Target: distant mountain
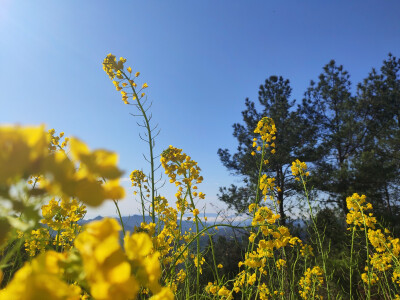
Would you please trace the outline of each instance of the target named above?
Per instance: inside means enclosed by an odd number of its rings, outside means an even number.
[[[125,231],[134,232],[135,227],[139,227],[142,222],[150,223],[152,220],[150,216],[146,216],[144,221],[142,215],[122,216],[122,220],[124,224]],[[239,238],[243,235],[244,231],[239,229],[233,229],[229,227],[219,226],[218,229],[213,228],[208,231],[215,236],[224,236],[229,239],[234,237]],[[195,223],[192,219],[188,221],[186,215],[184,220],[182,220],[182,233],[191,231],[194,232],[196,231],[196,227]],[[99,216],[92,219],[78,221],[80,225],[84,225],[92,221],[97,221],[102,219],[105,217]],[[235,221],[230,225],[237,226],[247,226],[252,222],[243,222]],[[201,238],[201,246],[203,247],[207,244],[209,239],[206,235]],[[222,222],[205,222],[204,225],[205,227],[211,226]],[[214,220],[217,216],[217,214],[207,214],[207,217]],[[204,227],[199,223],[199,230],[201,231]],[[115,219],[120,222],[119,218],[113,217]],[[226,221],[221,223],[227,223]],[[158,221],[156,218],[156,222]],[[122,239],[122,232],[121,237]]]
[[[128,231],[133,232],[135,227],[139,227],[142,222],[144,221],[147,223],[151,222],[152,220],[150,216],[146,216],[144,220],[142,215],[131,215],[133,216],[128,216],[122,217],[122,220],[124,224],[125,230]],[[97,221],[102,219],[105,217],[99,216],[98,216],[93,219],[89,219],[87,220],[85,219],[80,221],[80,224],[83,225],[92,221]],[[113,218],[120,222],[119,218],[115,217],[111,217]]]
[[[222,220],[218,223],[218,219],[223,219],[216,214],[211,213],[204,215],[208,217],[208,222],[203,223],[205,227],[211,226],[222,223],[227,224],[234,226],[251,226],[251,219],[236,219],[232,216],[225,218],[230,221]],[[215,237],[219,236],[223,236],[228,239],[235,238],[241,238],[245,232],[245,230],[238,228],[232,228],[224,226],[219,226],[217,230],[213,228],[209,230],[210,234],[212,232]],[[144,221],[147,223],[153,222],[150,216],[146,216],[144,220],[142,215],[123,216],[122,219],[126,231],[134,232],[136,227],[140,227],[140,224]],[[182,221],[182,233],[191,231],[194,232],[196,231],[196,227],[195,223],[193,219],[188,221],[186,215]],[[304,228],[305,222],[301,219],[296,219],[291,221],[292,226],[297,227]],[[83,225],[89,222],[103,219],[103,216],[98,216],[93,219],[79,221],[80,224]],[[208,241],[208,237],[201,237],[201,244],[204,246]],[[204,227],[199,223],[199,230],[201,231]],[[115,217],[113,218],[120,222],[119,218]],[[214,221],[210,223],[210,219]],[[158,221],[156,218],[156,222]],[[217,222],[213,222],[216,220]]]

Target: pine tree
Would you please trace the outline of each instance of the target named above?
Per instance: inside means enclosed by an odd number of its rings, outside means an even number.
[[[239,141],[237,152],[231,155],[228,149],[219,149],[218,154],[224,166],[234,175],[241,176],[244,184],[239,186],[233,184],[229,187],[220,187],[219,199],[240,213],[245,213],[249,204],[255,202],[260,157],[250,155],[253,150],[252,139],[257,136],[253,132],[262,117],[267,116],[273,119],[277,128],[276,141],[276,154],[270,156],[268,164],[263,166],[263,172],[270,177],[275,177],[276,183],[279,188],[275,196],[279,204],[279,211],[282,223],[286,224],[286,212],[291,208],[286,206],[288,199],[298,187],[291,174],[290,165],[297,158],[305,161],[310,160],[313,147],[313,132],[314,128],[309,120],[302,117],[300,112],[304,110],[300,106],[295,110],[295,100],[291,100],[291,89],[289,80],[274,76],[270,76],[260,88],[258,100],[262,108],[261,113],[256,110],[255,103],[246,98],[245,102],[246,108],[242,113],[244,125],[237,123],[233,125],[234,131],[233,136]]]
[[[365,115],[365,125],[367,130],[367,134],[363,148],[363,153],[354,160],[355,178],[355,188],[364,191],[378,210],[384,215],[393,219],[399,213],[392,210],[397,208],[399,198],[400,186],[400,60],[390,54],[384,62],[379,74],[374,68],[369,74],[367,78],[361,83],[358,86],[357,94],[360,100],[360,109]]]
[[[308,117],[317,128],[317,133],[315,137],[317,144],[315,151],[318,158],[315,162],[312,174],[312,183],[317,190],[324,192],[328,195],[327,203],[337,203],[344,213],[347,213],[346,198],[352,191],[353,175],[351,167],[352,160],[361,150],[366,134],[366,129],[364,125],[364,117],[359,112],[359,100],[351,94],[351,88],[350,75],[343,68],[343,66],[337,66],[335,61],[331,60],[323,69],[323,73],[319,77],[318,83],[311,81],[310,86],[306,92],[304,101],[307,105],[308,110],[303,114]]]

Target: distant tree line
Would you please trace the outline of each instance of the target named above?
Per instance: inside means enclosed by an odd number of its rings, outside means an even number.
[[[325,66],[316,83],[312,80],[301,101],[296,101],[291,97],[292,91],[289,80],[279,76],[271,76],[260,86],[258,100],[262,110],[257,110],[255,103],[249,99],[245,100],[246,109],[242,113],[244,124],[238,123],[233,124],[233,135],[238,141],[237,151],[232,155],[228,149],[219,149],[218,154],[223,165],[233,174],[239,176],[243,180],[243,184],[220,188],[219,199],[240,213],[245,213],[249,204],[255,201],[260,156],[252,156],[252,139],[257,136],[253,132],[259,120],[265,115],[274,119],[277,128],[276,143],[276,153],[269,158],[269,163],[263,166],[263,172],[276,179],[276,185],[280,188],[276,193],[282,225],[288,222],[288,212],[296,204],[295,197],[300,187],[291,174],[290,165],[296,158],[307,163],[310,169],[310,185],[313,189],[315,197],[321,204],[332,205],[339,208],[344,215],[347,211],[346,198],[355,192],[366,195],[374,207],[374,214],[395,225],[399,215],[400,165],[400,60],[389,54],[379,71],[373,69],[364,80],[353,89],[348,72],[333,60]]]

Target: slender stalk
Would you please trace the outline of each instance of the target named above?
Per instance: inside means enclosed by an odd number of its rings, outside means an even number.
[[[57,232],[56,243],[56,252],[58,252],[59,248],[59,242],[60,232],[60,228]]]
[[[352,234],[351,246],[350,261],[350,266],[349,264],[350,272],[350,279],[349,277],[350,282],[350,286],[349,290],[350,296],[350,300],[354,299],[353,298],[352,293],[352,280],[353,270],[352,266],[353,262],[352,261],[353,255],[354,239],[355,231],[355,227],[353,227]]]
[[[116,207],[117,211],[120,221],[122,228],[122,230],[125,237],[125,230],[124,225],[121,214],[118,204],[116,200],[113,200],[114,203]]]
[[[257,185],[255,204],[258,204],[260,200],[259,199],[260,184],[260,180],[262,172],[262,167],[264,162],[265,146],[265,141],[263,141],[263,142],[260,165],[258,174]],[[251,244],[249,243],[247,247],[247,253],[252,252],[254,248],[254,240]],[[253,218],[255,217],[256,209],[254,209],[253,212],[252,216]],[[260,228],[259,228],[257,233],[256,236],[257,237],[260,232]],[[248,285],[247,284],[247,279],[246,282],[246,289]],[[246,268],[247,269],[248,269],[247,265]],[[246,275],[247,277],[247,273],[246,271]],[[252,230],[250,233],[251,234]]]
[[[264,163],[265,147],[265,141],[263,141],[262,151],[261,156],[261,160],[258,174],[257,187],[255,203],[258,204],[259,202],[259,192],[260,180],[262,172],[262,167]]]
[[[139,97],[134,86],[130,84],[133,94],[136,98],[139,109],[140,110],[145,121],[145,126],[147,130],[148,139],[150,156],[151,174],[151,193],[152,191],[151,198],[152,205],[151,212],[152,222],[155,223],[155,212],[154,208],[155,196],[155,188],[154,175],[155,171],[154,166],[153,142],[152,133],[150,125],[150,122],[142,105]],[[125,72],[121,71],[125,78],[129,82],[130,78],[127,76]]]
[[[143,196],[141,184],[139,188],[140,190],[140,195],[142,208],[142,212],[143,222],[145,222],[145,206]]]
[[[262,272],[260,272],[258,280],[258,284],[259,283],[261,282]],[[255,296],[254,299],[257,299],[259,293],[259,289],[258,288]],[[249,298],[250,300],[251,298],[250,299],[251,294],[250,293]]]
[[[196,279],[196,299],[198,299],[198,295],[200,286],[200,269],[201,265],[200,260],[200,236],[198,235],[199,231],[199,226],[198,215],[196,215],[195,218],[196,233],[197,235],[196,240],[197,260]],[[189,183],[187,186],[189,197],[191,201],[192,208],[195,209],[195,206],[190,187]],[[189,178],[190,176],[190,171],[189,173]]]
[[[22,238],[18,238],[13,241],[8,242],[8,245],[10,245],[16,240],[16,242],[15,244],[10,251],[7,251],[7,252],[2,258],[0,262],[0,270],[1,270],[9,266],[8,262],[12,257],[17,250],[17,255],[19,255],[20,251],[19,251],[24,241]],[[15,261],[11,272],[12,275],[14,273],[16,268],[18,267],[16,263]],[[11,276],[8,277],[7,284],[8,284],[11,279]]]
[[[310,201],[309,196],[309,194],[306,186],[306,182],[302,174],[300,172],[300,176],[303,187],[309,208],[310,214],[313,224],[314,230],[317,236],[319,249],[322,256],[322,260],[325,278],[327,287],[328,299],[331,299],[330,290],[327,271],[326,264],[326,253],[323,248],[322,243],[322,242],[318,229],[316,225],[315,219]]]
[[[214,245],[212,238],[209,232],[207,230],[207,234],[209,238],[211,249],[213,261],[213,263],[216,275],[218,284],[220,283],[219,273],[218,272],[218,268],[216,262],[215,256]],[[204,229],[205,225],[201,220],[200,218],[198,219],[200,223],[203,227]]]
[[[362,214],[363,219],[365,236],[366,244],[367,265],[368,269],[368,288],[367,299],[371,299],[371,279],[370,281],[371,273],[370,261],[369,254],[369,246],[368,239],[367,228],[365,220],[365,217],[362,209],[360,209]]]
[[[215,225],[205,227],[190,240],[185,246],[182,250],[175,258],[171,265],[171,268],[168,276],[170,276],[170,275],[172,271],[171,271],[176,264],[179,259],[192,243],[202,234],[212,228],[219,227],[226,227],[239,229],[243,229],[252,228],[252,226],[235,226],[228,224],[213,224]]]
[[[294,298],[294,290],[295,274],[295,270],[297,262],[299,258],[299,251],[297,248],[297,253],[295,261],[292,267],[292,279],[291,296],[293,300]]]

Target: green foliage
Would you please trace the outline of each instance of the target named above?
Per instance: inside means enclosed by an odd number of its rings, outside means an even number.
[[[276,142],[277,154],[272,156],[262,171],[275,178],[277,186],[282,189],[276,196],[280,204],[279,210],[284,223],[286,219],[286,212],[291,210],[290,200],[293,193],[297,189],[288,171],[288,165],[297,158],[308,163],[312,174],[310,183],[318,197],[325,204],[331,203],[337,205],[343,212],[343,216],[347,211],[345,197],[355,192],[366,194],[376,208],[379,221],[389,220],[392,226],[397,226],[395,222],[400,190],[400,61],[390,53],[378,73],[374,68],[363,82],[357,85],[356,93],[353,93],[349,73],[332,59],[324,68],[317,82],[312,81],[301,102],[295,110],[295,101],[291,99],[291,89],[289,81],[277,76],[271,76],[259,90],[259,103],[262,109],[258,111],[254,102],[245,99],[246,108],[242,113],[244,124],[235,123],[233,136],[238,140],[237,152],[232,155],[228,149],[219,149],[218,154],[224,166],[233,174],[242,178],[244,184],[220,188],[219,199],[241,213],[245,212],[248,204],[254,202],[259,165],[252,155],[251,139],[255,136],[253,130],[261,116],[270,116],[279,129]]]
[[[377,209],[378,215],[386,216],[386,219],[393,220],[397,214],[397,209],[399,198],[400,174],[400,78],[400,60],[390,54],[388,58],[384,61],[379,74],[374,68],[365,80],[358,85],[358,96],[360,99],[362,113],[365,114],[366,139],[361,153],[354,159],[353,164],[355,171],[355,189],[362,190],[371,200]]]
[[[362,142],[365,135],[365,128],[363,132],[363,120],[358,111],[358,99],[351,95],[351,88],[350,75],[343,68],[343,66],[337,66],[336,62],[333,60],[323,68],[323,72],[319,77],[319,81],[316,83],[312,81],[305,95],[305,100],[311,109],[307,112],[314,125],[318,129],[315,138],[318,142],[315,150],[318,156],[314,164],[314,172],[312,172],[313,183],[318,190],[325,192],[329,195],[328,201],[336,203],[344,211],[346,211],[346,197],[349,193],[351,180],[350,163],[352,158],[361,148]]]
[[[238,141],[239,145],[235,154],[231,155],[228,149],[219,149],[218,154],[224,166],[233,174],[242,177],[245,184],[244,186],[237,186],[232,184],[229,188],[225,187],[220,188],[219,199],[240,212],[246,212],[248,205],[255,202],[255,194],[258,178],[260,154],[256,154],[256,158],[251,155],[252,149],[252,140],[255,136],[254,129],[262,116],[269,116],[274,120],[276,127],[280,129],[276,135],[276,154],[268,158],[269,163],[263,166],[262,172],[266,173],[270,177],[275,177],[277,186],[281,187],[276,196],[279,202],[279,211],[283,225],[286,221],[286,209],[283,205],[291,195],[298,189],[292,176],[289,167],[293,160],[300,157],[304,162],[312,159],[309,149],[313,147],[313,128],[308,120],[301,115],[301,107],[295,109],[295,100],[291,100],[292,89],[288,80],[281,77],[271,76],[260,87],[258,100],[263,109],[259,112],[256,108],[255,103],[246,98],[245,102],[246,108],[242,113],[244,125],[237,123],[233,124],[234,131],[233,135]]]

